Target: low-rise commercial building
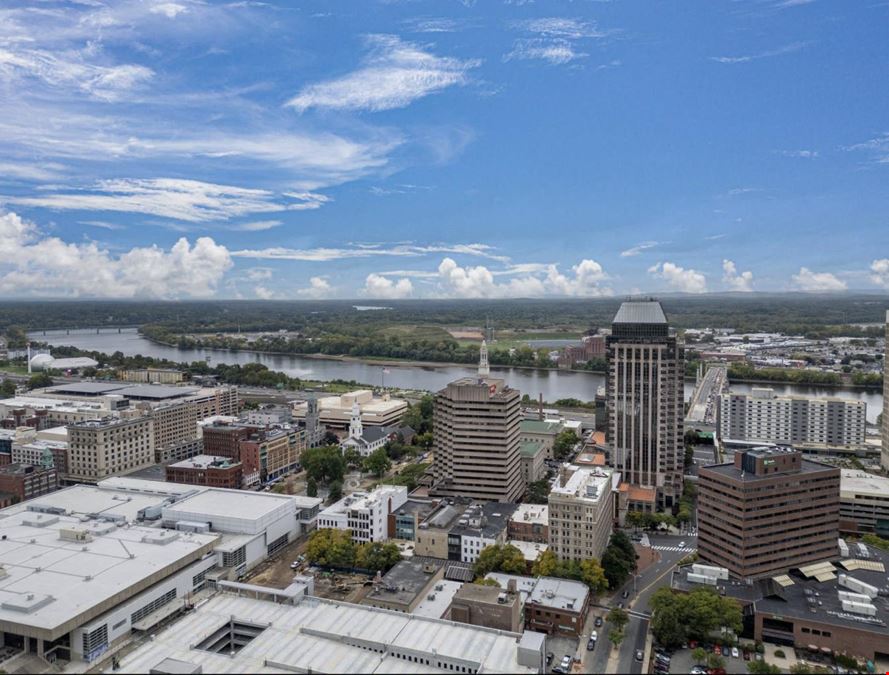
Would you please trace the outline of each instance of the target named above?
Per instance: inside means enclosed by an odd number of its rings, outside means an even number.
[[[839,526],[841,531],[852,533],[870,533],[889,538],[889,478],[857,470],[842,469],[841,473],[840,486],[840,505]]]
[[[761,448],[734,454],[734,462],[703,467],[698,472],[698,554],[701,561],[726,568],[740,578],[752,578],[781,573],[792,567],[831,559],[837,556],[840,490],[840,469],[804,459],[801,453],[787,448]]]
[[[441,559],[460,559],[460,549],[459,544],[455,544],[452,554],[453,558],[449,554],[448,538],[451,528],[456,525],[468,507],[470,503],[451,499],[443,499],[439,504],[437,508],[422,522],[417,526],[415,544],[415,555]]]
[[[57,490],[59,486],[58,472],[54,467],[37,465],[14,463],[0,467],[0,492],[12,495],[14,499],[13,503],[23,502]]]
[[[322,511],[318,516],[317,528],[322,529],[327,528],[352,531],[352,540],[358,543],[384,541],[390,537],[389,530],[390,514],[395,513],[407,502],[407,488],[403,486],[381,485],[369,493],[360,491],[352,493]]]
[[[523,604],[514,582],[507,588],[492,587],[473,583],[466,583],[457,592],[452,599],[449,612],[449,616],[452,621],[516,633],[521,632],[524,621],[522,611]]]
[[[611,469],[593,468],[577,468],[563,466],[548,498],[549,538],[550,549],[561,559],[575,559],[600,558],[607,545],[613,528],[614,512]]]
[[[510,519],[518,506],[513,503],[488,502],[483,504],[477,503],[469,506],[448,533],[448,559],[461,561],[465,563],[475,563],[478,559],[480,552],[490,545],[505,545],[507,538],[507,527]]]
[[[389,537],[409,541],[415,541],[419,525],[438,507],[436,502],[410,498],[389,515],[389,523],[388,527]]]
[[[434,595],[436,585],[443,581],[444,573],[444,565],[436,565],[428,562],[411,560],[403,560],[394,565],[380,580],[375,581],[372,589],[360,603],[364,605],[405,613],[412,613],[429,595]]]
[[[365,427],[379,426],[386,427],[398,424],[409,406],[404,399],[391,398],[388,394],[376,398],[371,390],[358,390],[338,396],[320,397],[316,399],[319,423],[330,429],[337,430],[347,430],[351,424],[353,407],[356,403],[361,409],[361,422]],[[305,420],[307,415],[311,413],[309,401],[293,401],[292,406],[294,419],[298,421]]]
[[[521,675],[542,672],[545,653],[543,640],[531,633],[517,634],[369,607],[302,596],[276,603],[271,600],[277,589],[250,588],[249,598],[234,594],[238,589],[218,594],[121,659],[119,673],[239,672],[390,673],[394,672],[513,673]]]
[[[520,425],[520,444],[536,442],[540,443],[543,448],[545,459],[553,459],[552,451],[556,436],[562,431],[562,425],[561,421],[551,419],[539,420],[523,419]]]
[[[509,539],[537,543],[549,543],[549,506],[544,504],[520,504],[510,518],[508,523],[507,534]]]
[[[200,455],[169,465],[165,466],[165,477],[167,482],[233,489],[240,489],[242,485],[242,464],[225,457],[221,457],[206,455]]]
[[[244,488],[276,479],[298,469],[301,453],[306,447],[306,434],[304,430],[292,425],[279,425],[263,427],[237,422],[219,421],[200,425],[204,454],[229,458],[242,464]]]
[[[787,445],[803,449],[856,450],[865,446],[866,420],[866,402],[856,399],[779,395],[771,388],[755,387],[748,393],[728,393],[720,395],[719,434],[724,443],[736,442]]]
[[[142,369],[137,369],[121,370],[117,372],[121,380],[128,382],[168,384],[178,384],[184,380],[184,374],[181,370],[150,367]]]
[[[525,628],[532,631],[555,635],[577,637],[582,633],[590,602],[589,587],[580,582],[548,577],[529,577],[499,573],[489,573],[485,578],[497,581],[503,589],[509,589],[511,581],[523,599]]]

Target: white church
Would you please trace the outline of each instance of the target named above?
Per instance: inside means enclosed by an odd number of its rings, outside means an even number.
[[[352,407],[348,438],[341,442],[340,447],[343,452],[350,448],[356,449],[362,457],[368,456],[378,449],[384,446],[389,439],[391,429],[375,426],[363,427],[359,403],[355,402]]]

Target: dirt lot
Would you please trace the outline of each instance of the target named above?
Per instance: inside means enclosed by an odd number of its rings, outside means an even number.
[[[319,572],[315,577],[315,596],[358,604],[373,587],[363,585],[372,578],[363,574],[347,574]]]
[[[291,543],[272,558],[268,559],[252,570],[244,582],[259,585],[282,589],[288,586],[292,581],[294,576],[302,572],[290,568],[291,563],[295,561],[299,555],[304,554],[307,543],[307,538],[301,538]]]

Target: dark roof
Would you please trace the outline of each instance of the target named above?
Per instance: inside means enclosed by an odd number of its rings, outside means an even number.
[[[732,463],[717,464],[700,467],[698,473],[699,477],[706,472],[712,472],[735,480],[747,482],[766,479],[773,479],[777,477],[785,477],[809,473],[828,471],[834,471],[839,474],[838,468],[819,462],[803,459],[799,471],[787,471],[763,474],[758,475],[750,472],[745,472],[737,467]]]
[[[455,526],[451,528],[450,534],[454,534],[493,538],[506,529],[509,520],[518,507],[516,503],[494,502],[471,505],[463,514]],[[472,525],[473,518],[482,515],[481,523],[478,527]]]
[[[376,426],[371,426],[369,427],[364,427],[363,429],[361,438],[368,443],[372,443],[384,437],[388,436],[390,432],[389,429]]]
[[[618,311],[613,320],[613,323],[632,324],[666,324],[667,320],[660,303],[656,301],[650,301],[640,302],[632,301],[622,303]]]

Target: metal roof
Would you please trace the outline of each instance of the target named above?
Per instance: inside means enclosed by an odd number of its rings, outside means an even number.
[[[667,320],[660,303],[656,301],[648,301],[644,302],[623,302],[613,320],[613,323],[638,324],[666,324]]]

